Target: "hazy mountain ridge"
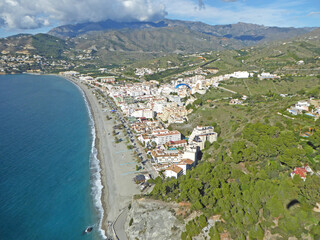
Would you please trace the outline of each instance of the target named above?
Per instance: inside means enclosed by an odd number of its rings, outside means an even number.
[[[244,41],[251,41],[255,42],[263,40],[264,41],[276,40],[294,37],[311,31],[315,28],[293,28],[267,27],[262,25],[242,23],[223,25],[211,25],[200,22],[185,21],[164,19],[164,20],[156,22],[141,22],[123,23],[110,20],[94,23],[91,22],[72,25],[66,25],[54,28],[48,34],[61,38],[74,37],[89,33],[89,32],[104,31],[104,32],[125,29],[128,31],[133,30],[158,29],[167,28],[184,27],[195,32],[219,37],[224,37]]]
[[[94,22],[82,23],[71,25],[65,25],[54,28],[49,31],[48,34],[51,35],[62,38],[75,37],[89,32],[102,31],[107,31],[125,29],[137,29],[154,28],[167,27],[167,26],[163,21],[157,22],[118,22],[110,20],[105,20],[107,21],[98,22]]]
[[[291,39],[302,38],[306,35],[311,34],[311,35],[320,30],[313,28],[290,28],[268,27],[260,25],[243,23],[213,26],[200,22],[195,22],[166,19],[158,22],[119,23],[110,20],[97,23],[85,23],[58,27],[53,29],[47,34],[28,35],[22,34],[0,39],[0,52],[3,54],[38,54],[43,56],[56,58],[76,56],[77,54],[88,53],[97,57],[101,62],[108,63],[121,62],[121,59],[134,60],[139,54],[139,59],[154,57],[164,55],[168,53],[181,53],[185,54],[198,52],[219,51],[227,49],[241,49],[249,46],[265,44],[272,45],[276,40],[281,42]]]

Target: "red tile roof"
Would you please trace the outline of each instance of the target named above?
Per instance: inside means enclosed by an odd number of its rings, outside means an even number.
[[[177,164],[180,165],[191,165],[195,162],[190,159],[183,159]]]
[[[165,170],[170,170],[178,174],[178,173],[182,171],[183,169],[174,164],[172,165]]]
[[[295,168],[294,171],[295,174],[300,175],[301,178],[305,178],[307,174],[307,170],[304,168]]]

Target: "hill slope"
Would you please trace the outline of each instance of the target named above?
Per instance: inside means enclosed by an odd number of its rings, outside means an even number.
[[[73,44],[59,38],[46,34],[38,34],[34,35],[24,34],[20,34],[6,38],[0,39],[0,52],[3,54],[8,54],[12,55],[19,54],[28,55],[33,54],[40,55],[45,57],[62,58],[63,52],[73,46]]]

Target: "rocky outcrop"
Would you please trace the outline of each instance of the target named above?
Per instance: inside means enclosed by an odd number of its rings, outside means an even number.
[[[175,212],[173,208],[177,207],[175,205],[153,200],[139,199],[132,202],[130,211],[129,211],[125,225],[125,229],[128,239],[137,239],[141,240],[146,239],[160,240],[167,239],[180,239],[182,231],[185,231],[185,225],[183,221],[178,219]]]

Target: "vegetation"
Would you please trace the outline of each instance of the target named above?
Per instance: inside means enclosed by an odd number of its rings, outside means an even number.
[[[320,169],[319,164],[315,159],[320,153],[320,129],[309,139],[300,139],[299,133],[291,129],[259,123],[247,123],[242,133],[229,149],[223,149],[218,153],[218,157],[212,162],[203,162],[194,169],[178,179],[167,179],[163,181],[155,180],[156,184],[151,194],[154,198],[164,200],[173,199],[177,201],[188,201],[192,203],[191,209],[203,212],[205,218],[217,214],[221,214],[224,221],[219,229],[217,228],[210,231],[214,237],[217,231],[227,230],[235,240],[239,236],[248,236],[252,239],[262,239],[265,232],[269,231],[273,234],[279,234],[286,239],[291,236],[301,237],[305,234],[309,234],[316,239],[320,237],[319,233],[320,215],[312,211],[318,201],[320,203],[320,177],[315,175],[307,176],[305,183],[298,175],[291,179],[290,174],[294,168],[306,163],[315,171]],[[182,239],[194,236],[200,231],[195,221],[187,224],[187,232],[182,234]],[[292,200],[295,204],[290,207]]]
[[[200,233],[202,229],[208,225],[207,222],[207,218],[203,215],[199,216],[201,217],[196,217],[196,218],[188,222],[186,226],[186,231],[181,234],[181,238],[182,240],[191,239],[196,236]]]
[[[67,49],[68,45],[67,44],[64,40],[45,34],[37,34],[32,37],[32,42],[33,46],[36,46],[37,51],[37,55],[38,54],[45,57],[58,58],[56,59],[62,58],[63,52],[63,51]]]

